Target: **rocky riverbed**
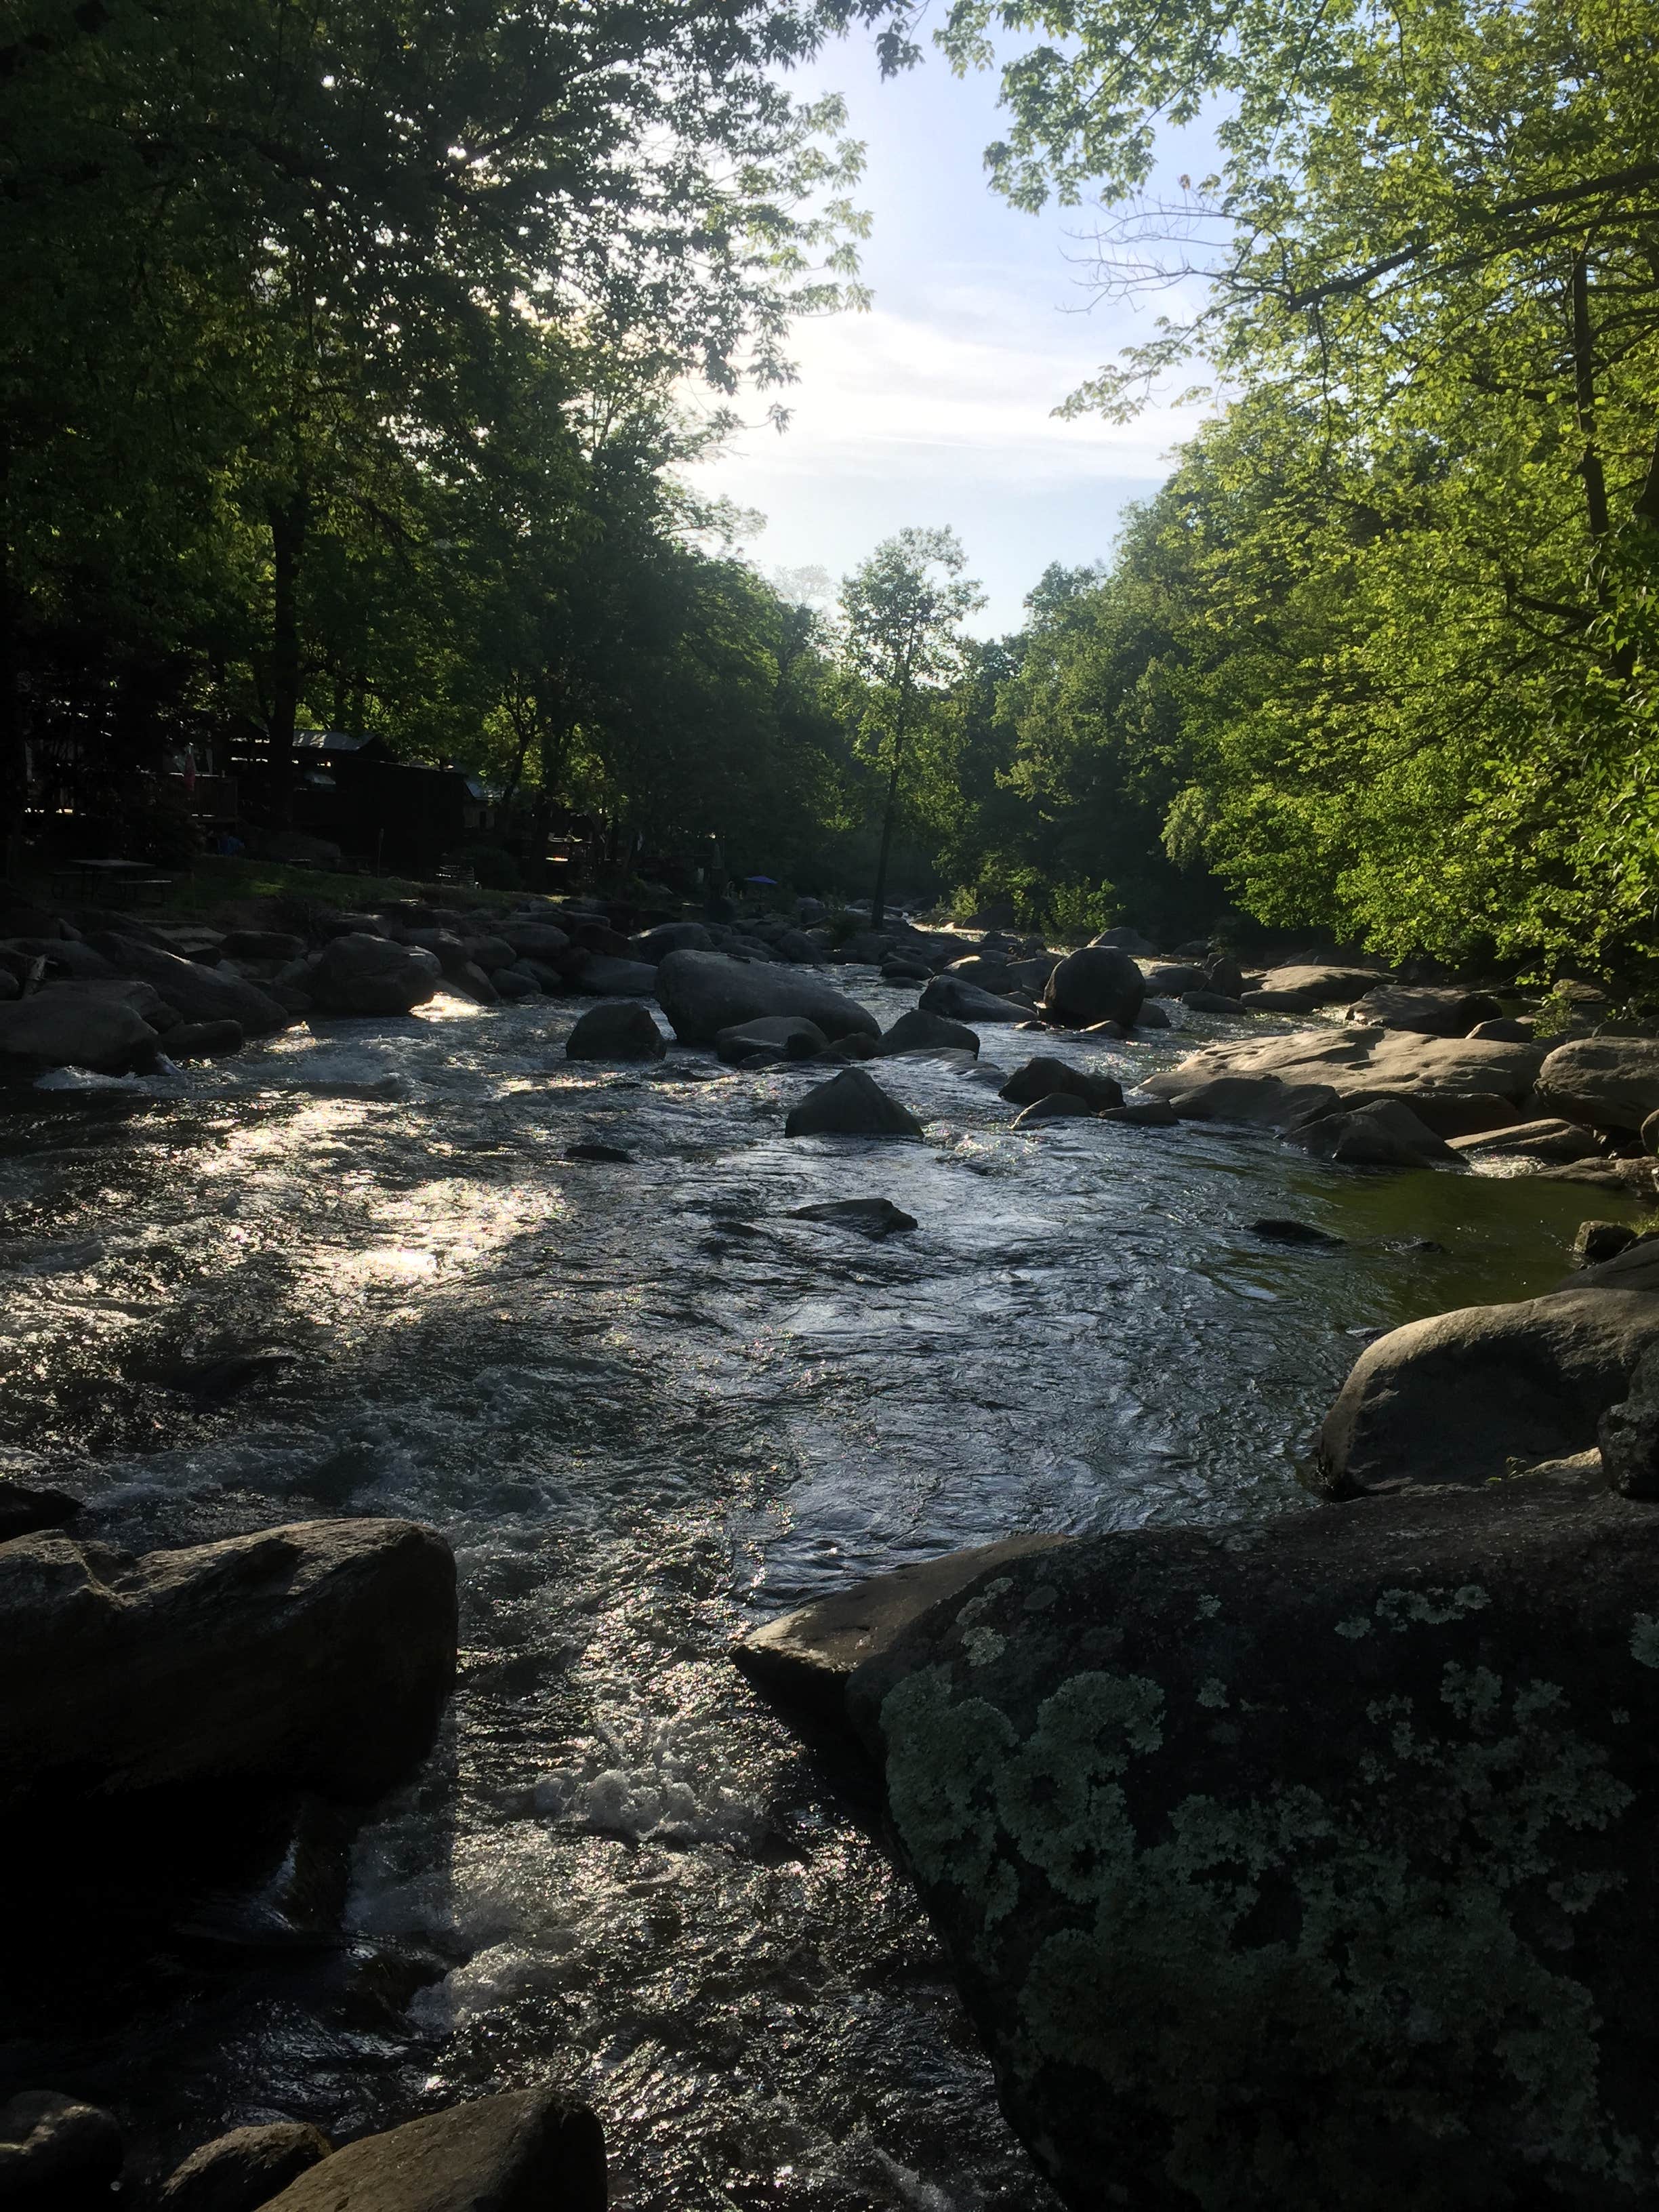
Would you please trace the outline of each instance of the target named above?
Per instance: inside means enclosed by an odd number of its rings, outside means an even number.
[[[100,1832],[31,1924],[5,2002],[8,2082],[71,2091],[117,2113],[142,2174],[230,2127],[284,2118],[344,2138],[481,2094],[551,2081],[600,2112],[617,2206],[1026,2208],[1044,2191],[1005,2124],[945,1953],[882,1844],[869,1785],[836,1748],[786,1726],[729,1664],[734,1633],[865,1576],[1004,1536],[1222,1524],[1305,1504],[1298,1473],[1351,1366],[1372,1337],[1420,1316],[1551,1290],[1584,1212],[1632,1218],[1640,1197],[1525,1174],[1358,1173],[1219,1120],[1160,1127],[1070,1114],[1018,1127],[1000,1083],[1038,1051],[1130,1093],[1200,1046],[1305,1029],[1298,1006],[1243,1017],[1161,999],[1166,1029],[1021,1031],[1021,1006],[977,1028],[981,1048],[864,1062],[921,1139],[784,1134],[786,1118],[834,1067],[663,1039],[663,1056],[619,1066],[564,1054],[587,999],[450,990],[441,979],[407,1012],[302,1012],[228,1057],[136,1073],[62,1074],[10,1092],[1,1138],[4,1471],[82,1503],[64,1538],[148,1555],[319,1519],[431,1523],[454,1547],[461,1605],[459,1686],[420,1771],[362,1818],[311,1813],[298,1849],[234,1868],[192,1862],[157,1912],[129,1910],[156,1856],[143,1808]],[[807,971],[887,1029],[933,986],[855,962]],[[846,1200],[889,1201],[853,1223],[824,1212]]]

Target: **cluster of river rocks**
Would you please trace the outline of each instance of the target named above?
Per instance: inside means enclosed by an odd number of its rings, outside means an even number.
[[[1433,1316],[1380,1339],[1358,1361],[1318,1438],[1314,1508],[1266,1524],[1119,1532],[1071,1540],[1030,1534],[861,1584],[750,1635],[734,1656],[770,1695],[834,1721],[881,1771],[893,1836],[948,1947],[1012,2119],[1065,2201],[1078,2208],[1635,2208],[1659,2188],[1659,1241],[1600,1224],[1562,1286],[1537,1299]],[[593,1000],[568,1039],[572,1060],[659,1063],[674,1038],[741,1069],[797,1064],[818,1078],[790,1107],[791,1135],[921,1136],[875,1073],[883,1059],[923,1053],[974,1077],[985,1022],[1126,1037],[1168,1024],[1170,1001],[1224,1017],[1349,1009],[1348,1019],[1211,1044],[1126,1097],[1113,1077],[1040,1052],[999,1086],[1022,1124],[1093,1117],[1168,1129],[1188,1119],[1255,1123],[1338,1164],[1469,1168],[1505,1155],[1521,1170],[1649,1189],[1659,1120],[1659,1042],[1589,1029],[1552,1046],[1490,1000],[1311,963],[1249,976],[1224,955],[1159,962],[1109,940],[1070,953],[909,928],[850,934],[779,921],[623,927],[636,916],[547,903],[501,917],[424,905],[315,918],[310,932],[173,930],[121,917],[0,914],[0,1070],[17,1082],[65,1064],[114,1074],[224,1049],[309,1015],[395,1020],[447,988],[481,1003],[540,994]],[[0,1702],[0,1772],[15,1831],[51,1836],[66,1806],[190,1806],[204,1787],[361,1808],[409,1771],[431,1742],[456,1662],[454,1562],[434,1531],[396,1521],[316,1522],[137,1559],[75,1540],[72,1500],[13,1486],[0,1492],[0,1620],[24,1697]],[[244,2130],[198,2150],[152,2195],[172,2212],[379,2212],[605,2203],[605,2149],[590,2112],[539,2092],[480,2100],[338,2149],[299,2124]],[[71,2096],[42,2090],[0,2106],[0,2203],[104,2203],[124,2157],[114,2122]],[[823,972],[832,957],[875,964],[920,1000],[887,1030]],[[915,1224],[882,1200],[851,1224],[877,1237]]]

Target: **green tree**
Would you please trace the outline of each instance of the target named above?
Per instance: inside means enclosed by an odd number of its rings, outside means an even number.
[[[963,668],[966,648],[960,625],[986,601],[976,583],[962,576],[966,556],[953,531],[905,529],[886,541],[843,584],[840,600],[844,655],[848,669],[866,689],[861,720],[864,748],[883,785],[880,840],[872,908],[872,927],[884,921],[889,860],[902,781],[911,750],[947,687]]]

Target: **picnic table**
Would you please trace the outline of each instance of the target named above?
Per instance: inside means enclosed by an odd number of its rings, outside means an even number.
[[[158,902],[173,879],[158,873],[150,863],[130,860],[88,858],[63,862],[53,874],[54,888],[70,896],[84,894],[94,884],[106,892],[118,890],[120,895],[137,902]]]

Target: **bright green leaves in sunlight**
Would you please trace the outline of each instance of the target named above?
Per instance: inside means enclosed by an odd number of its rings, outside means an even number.
[[[1018,204],[1101,199],[1100,283],[1119,296],[1149,289],[1180,304],[1072,401],[1070,411],[1128,412],[1194,361],[1226,401],[1158,501],[1133,524],[1090,623],[1115,636],[1123,604],[1158,571],[1180,572],[1175,659],[1157,646],[1097,739],[1143,778],[1152,760],[1182,763],[1164,823],[1166,849],[1213,866],[1247,909],[1275,923],[1318,922],[1393,951],[1486,952],[1540,965],[1569,956],[1636,971],[1659,961],[1653,590],[1659,555],[1659,17],[1628,0],[1179,0],[1150,11],[1099,0],[957,0],[939,40],[958,68],[1000,65],[1010,129],[988,157],[993,181]],[[1220,174],[1164,186],[1159,133],[1195,121],[1214,132]],[[1165,721],[1155,738],[1138,718],[1154,694]]]

